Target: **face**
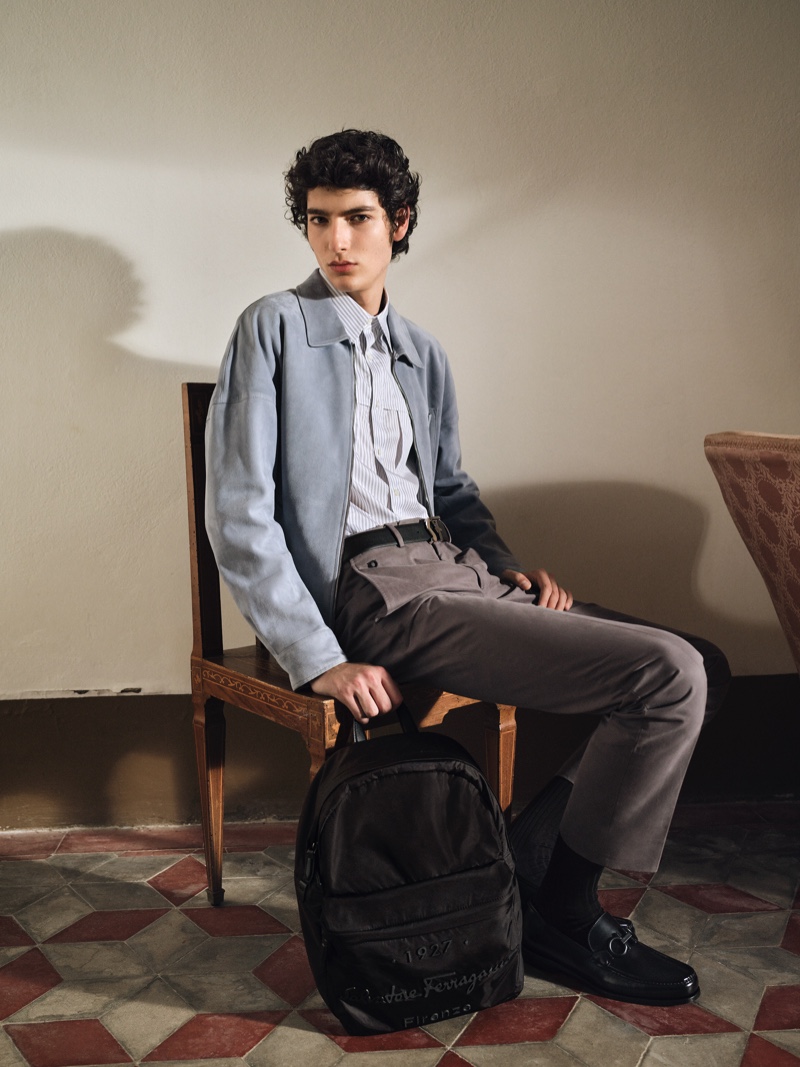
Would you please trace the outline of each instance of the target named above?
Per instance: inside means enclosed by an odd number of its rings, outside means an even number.
[[[309,191],[307,199],[307,236],[320,268],[336,289],[351,296],[370,314],[377,314],[380,309],[387,270],[391,260],[393,240],[401,240],[408,227],[407,213],[393,232],[376,193],[370,190],[317,187]]]

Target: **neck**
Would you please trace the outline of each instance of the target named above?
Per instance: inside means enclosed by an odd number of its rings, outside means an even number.
[[[374,316],[378,315],[385,305],[386,297],[385,291],[382,286],[378,293],[364,293],[362,292],[350,294],[351,298],[370,315]]]

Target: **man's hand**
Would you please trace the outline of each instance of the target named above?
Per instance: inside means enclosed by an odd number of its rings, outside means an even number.
[[[331,697],[345,704],[357,721],[365,725],[376,715],[391,711],[402,702],[402,694],[385,668],[373,665],[345,662],[335,666],[313,680],[310,684],[311,689],[319,695]]]
[[[538,588],[537,606],[567,611],[572,607],[573,601],[572,593],[568,590],[559,586],[555,579],[544,570],[539,569],[523,573],[512,569],[505,569],[500,576],[502,580],[510,582],[526,592],[534,587]]]

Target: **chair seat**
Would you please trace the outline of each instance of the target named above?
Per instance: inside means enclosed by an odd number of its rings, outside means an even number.
[[[321,697],[308,690],[295,691],[291,689],[288,675],[266,651],[260,643],[226,650],[220,654],[206,657],[192,657],[192,687],[194,692],[202,692],[205,698],[213,697],[263,717],[300,733],[306,742],[321,741],[325,750],[334,746],[342,722],[349,726],[350,714],[338,707],[333,699]],[[482,704],[474,698],[447,692],[421,684],[403,684],[403,698],[422,728],[440,724],[449,712],[457,708]],[[498,705],[486,705],[493,715],[497,715]],[[495,789],[499,790],[499,782],[493,782]],[[318,767],[312,767],[312,777]]]
[[[291,688],[286,672],[256,644],[223,651],[220,655],[192,659],[193,687],[202,688],[205,693],[303,733],[303,724],[316,715],[335,714],[335,701],[307,692],[295,693]]]

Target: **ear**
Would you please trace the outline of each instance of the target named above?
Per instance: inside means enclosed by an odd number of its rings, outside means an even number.
[[[392,233],[392,238],[393,242],[401,241],[405,236],[408,229],[410,218],[410,212],[407,205],[403,205],[397,212],[395,216],[395,224]]]

